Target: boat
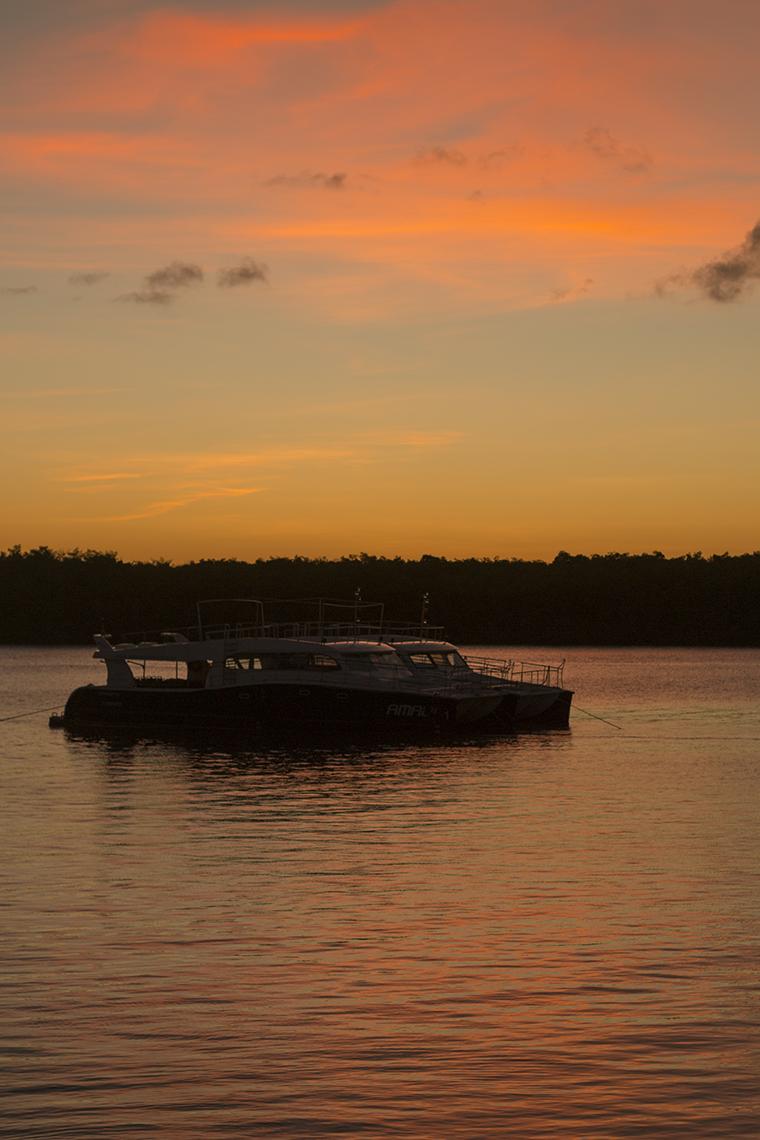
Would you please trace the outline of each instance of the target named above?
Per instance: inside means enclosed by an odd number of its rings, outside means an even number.
[[[106,683],[81,686],[70,694],[61,717],[51,718],[51,724],[65,727],[203,729],[286,734],[294,731],[324,729],[436,733],[475,728],[511,728],[536,724],[567,725],[572,694],[561,686],[561,667],[537,667],[526,678],[524,666],[482,658],[467,658],[423,617],[419,626],[384,623],[384,607],[356,599],[352,602],[334,602],[323,599],[288,604],[315,607],[315,617],[269,621],[263,601],[250,599],[212,600],[198,603],[196,625],[138,640],[118,641],[103,633],[95,635],[95,657],[106,666]]]
[[[106,666],[106,684],[80,686],[69,696],[60,722],[66,727],[171,728],[206,728],[285,733],[316,728],[422,731],[456,729],[478,723],[499,708],[500,695],[481,685],[477,676],[442,675],[434,680],[416,675],[383,638],[389,634],[381,622],[330,620],[327,611],[345,605],[317,600],[318,614],[316,621],[267,622],[262,601],[244,599],[231,602],[237,612],[242,606],[253,612],[244,620],[209,621],[208,612],[226,603],[217,600],[199,603],[197,625],[189,630],[165,632],[150,640],[115,642],[105,634],[95,635],[95,657]],[[392,630],[394,636],[410,635],[409,628],[398,626]],[[359,602],[350,605],[358,613]]]

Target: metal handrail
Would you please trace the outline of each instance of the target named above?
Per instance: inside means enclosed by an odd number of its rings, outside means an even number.
[[[518,683],[563,688],[563,676],[565,661],[555,665],[509,660],[496,660],[484,657],[465,655],[466,664],[475,672],[498,681],[516,684]]]
[[[326,642],[333,640],[350,641],[367,641],[392,644],[396,641],[417,641],[420,637],[419,625],[403,623],[390,623],[382,624],[350,621],[325,623],[316,621],[297,622],[296,621],[271,623],[219,623],[203,625],[200,635],[197,625],[150,631],[142,631],[123,635],[119,640],[119,644],[158,644],[172,639],[175,634],[181,634],[192,642],[212,640],[232,641],[246,637],[296,639]],[[425,640],[436,641],[443,640],[444,627],[430,626],[425,628]]]
[[[319,641],[325,643],[331,641],[363,641],[392,644],[398,640],[419,640],[419,630],[417,626],[400,623],[379,624],[350,621],[325,623],[312,621],[270,623],[259,625],[227,624],[216,626],[205,626],[201,640],[224,640],[229,641],[244,638],[271,638]],[[442,640],[443,627],[429,627],[426,631],[426,639]]]

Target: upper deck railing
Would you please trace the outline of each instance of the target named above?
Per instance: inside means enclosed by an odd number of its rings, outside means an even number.
[[[243,638],[273,638],[311,640],[318,642],[339,641],[379,643],[392,643],[407,640],[430,640],[439,641],[443,639],[443,627],[413,625],[398,623],[333,622],[305,621],[256,624],[226,623],[203,626],[201,640],[235,640]],[[196,630],[190,640],[199,640]]]
[[[348,602],[324,598],[276,600],[265,602],[254,599],[226,599],[201,601],[197,605],[198,622],[195,633],[189,635],[192,640],[224,639],[231,640],[247,637],[302,639],[321,641],[335,640],[380,642],[395,640],[427,638],[437,640],[443,639],[443,626],[428,626],[426,607],[417,623],[394,623],[385,621],[384,604],[362,602],[357,590],[357,596]]]
[[[556,665],[541,664],[511,660],[496,660],[484,657],[465,655],[468,666],[474,671],[496,681],[518,684],[523,683],[562,688],[563,684],[564,661]]]

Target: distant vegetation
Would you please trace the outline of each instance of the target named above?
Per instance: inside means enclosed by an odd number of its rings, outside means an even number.
[[[385,601],[388,620],[418,620],[423,593],[430,596],[429,621],[444,626],[450,639],[466,644],[760,646],[760,551],[739,556],[690,554],[670,559],[658,552],[644,554],[571,555],[562,551],[552,562],[496,559],[447,559],[424,554],[418,561],[361,554],[337,559],[269,558],[250,563],[233,560],[204,560],[176,566],[166,561],[124,562],[114,552],[80,551],[59,552],[43,547],[25,551],[17,546],[0,555],[0,641],[6,643],[88,643],[93,632],[104,630],[120,637],[193,624],[196,600],[204,598],[274,598],[325,597],[351,599],[359,588],[364,601]]]

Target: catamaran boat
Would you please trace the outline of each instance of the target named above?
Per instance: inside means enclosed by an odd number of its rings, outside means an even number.
[[[382,607],[363,602],[335,603],[319,599],[316,620],[267,623],[262,601],[199,602],[196,627],[139,641],[116,642],[105,634],[95,635],[95,657],[106,666],[106,684],[80,686],[69,697],[62,717],[50,720],[70,727],[167,728],[215,728],[249,732],[288,732],[295,729],[338,728],[440,731],[476,727],[512,728],[533,723],[567,725],[572,693],[561,686],[561,667],[537,667],[525,678],[525,666],[464,656],[423,620],[419,627],[384,624]],[[246,612],[244,621],[213,619],[221,605]],[[367,619],[370,607],[380,612]]]

